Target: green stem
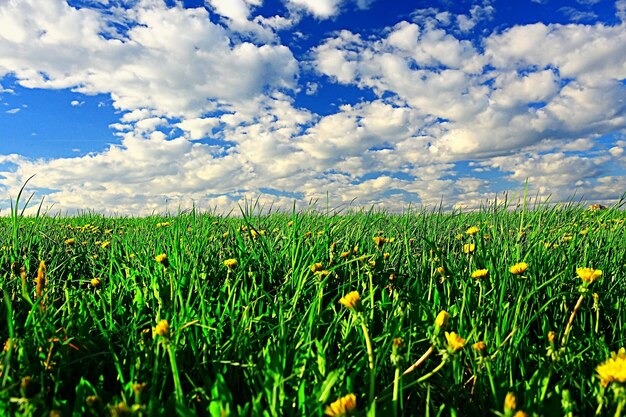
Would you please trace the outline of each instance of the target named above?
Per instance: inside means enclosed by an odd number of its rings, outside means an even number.
[[[494,405],[498,403],[497,391],[496,390],[492,372],[491,368],[490,359],[488,358],[484,358],[487,371],[489,379],[490,385],[491,390],[494,401]]]
[[[424,375],[417,380],[418,383],[424,381],[428,379],[438,372],[446,363],[448,359],[448,355],[444,355],[440,364],[430,372],[429,373]]]
[[[177,403],[182,404],[183,400],[183,393],[178,370],[176,359],[175,352],[171,344],[167,344],[167,349],[170,362],[171,368],[174,384],[175,392],[175,396]]]
[[[401,377],[400,370],[400,368],[396,366],[394,378],[393,397],[392,401],[393,407],[393,413],[394,417],[398,417],[398,407],[399,389]]]
[[[361,327],[363,331],[365,339],[367,350],[370,375],[369,403],[371,405],[374,399],[375,383],[374,360],[374,354],[368,330],[361,316]]]
[[[573,310],[568,322],[562,339],[562,343],[561,344],[563,348],[564,346],[565,348],[568,337],[570,331],[576,314],[580,307],[584,298],[584,294],[581,294]]]
[[[615,412],[614,417],[621,417],[621,415],[625,405],[626,405],[626,395],[622,392]]]
[[[435,349],[434,345],[431,345],[429,349],[412,365],[403,372],[403,375],[406,375],[412,372],[424,362],[430,355],[434,350]]]

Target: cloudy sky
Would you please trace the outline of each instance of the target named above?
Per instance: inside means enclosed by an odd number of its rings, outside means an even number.
[[[573,197],[595,202],[615,203],[626,189],[626,0],[183,0],[0,0],[0,215],[4,213],[26,179],[35,174],[26,188],[55,211],[95,210],[112,214],[146,214],[192,206],[227,212],[246,199],[278,208],[304,207],[313,200],[323,207],[373,206],[393,211],[442,203],[446,207],[474,207],[507,191],[518,192],[528,180],[530,193],[559,202]]]

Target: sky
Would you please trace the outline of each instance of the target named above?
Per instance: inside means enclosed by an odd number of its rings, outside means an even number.
[[[370,207],[398,213],[411,207],[475,208],[497,198],[519,196],[526,186],[529,195],[555,203],[576,200],[614,205],[626,191],[626,0],[133,0],[0,0],[0,214],[5,214],[27,179],[26,192],[48,212],[74,213],[88,209],[111,215],[145,215],[191,208],[227,213],[255,203],[266,209]]]

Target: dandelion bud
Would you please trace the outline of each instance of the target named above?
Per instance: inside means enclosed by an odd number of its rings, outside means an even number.
[[[437,315],[435,322],[435,324],[436,328],[444,330],[448,328],[449,322],[450,314],[443,310]]]
[[[505,398],[504,405],[505,416],[508,412],[509,416],[517,407],[516,398],[513,392],[508,392]]]

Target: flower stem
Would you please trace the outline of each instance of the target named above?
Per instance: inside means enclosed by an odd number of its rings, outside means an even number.
[[[366,324],[361,316],[361,327],[363,331],[365,339],[367,350],[370,375],[369,403],[371,405],[374,399],[375,383],[374,360],[374,354],[368,330]]]
[[[582,303],[584,299],[584,294],[581,294],[573,310],[566,327],[561,343],[562,347],[566,346],[567,339],[570,331],[576,314],[582,304]]]
[[[398,417],[398,405],[399,391],[400,381],[401,379],[400,368],[396,366],[394,378],[393,397],[392,401],[393,407],[393,415],[394,417]]]
[[[428,379],[438,372],[446,363],[448,359],[448,355],[444,354],[444,355],[440,364],[430,372],[429,373],[424,375],[417,380],[418,383],[424,381]]]
[[[434,345],[431,345],[429,349],[412,365],[403,372],[403,375],[406,375],[414,371],[430,356],[434,350]]]

